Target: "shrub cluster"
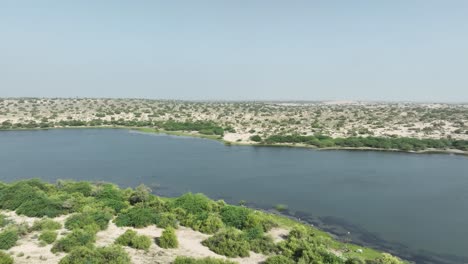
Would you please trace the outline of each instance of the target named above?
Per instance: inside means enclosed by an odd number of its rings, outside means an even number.
[[[2,251],[0,251],[0,264],[13,264],[14,262],[13,258],[9,255],[6,253]]]
[[[172,227],[168,227],[162,232],[162,236],[161,237],[157,239],[158,245],[162,248],[177,248],[178,246],[178,241],[175,231]]]
[[[48,218],[43,218],[43,219],[36,221],[33,224],[31,231],[50,230],[57,230],[62,228],[62,226],[60,223]]]
[[[43,230],[39,237],[40,242],[41,241],[43,241],[48,244],[52,244],[57,239],[57,235],[58,235],[56,231],[50,230]]]
[[[99,230],[103,230],[107,229],[109,221],[112,219],[113,215],[109,211],[103,210],[92,210],[92,211],[75,214],[69,217],[68,218],[65,223],[65,227],[70,230],[77,229],[82,229],[88,226],[98,226]]]
[[[227,260],[212,258],[210,257],[198,259],[187,257],[177,257],[173,263],[174,264],[236,264],[236,262],[231,261]]]
[[[0,233],[0,249],[7,250],[16,245],[16,243],[19,237],[18,231],[16,228],[12,227],[9,227],[1,232]]]
[[[103,263],[116,264],[130,264],[131,260],[129,256],[120,246],[112,245],[112,246],[96,248],[80,247],[75,248],[66,256],[60,260],[59,264],[99,264]]]
[[[232,228],[227,229],[217,233],[213,236],[201,242],[205,246],[206,246],[215,253],[229,257],[248,257],[250,248],[249,244],[246,240],[242,232],[236,229]]]
[[[95,234],[96,230],[80,229],[76,229],[67,235],[56,242],[53,246],[51,250],[53,253],[60,252],[69,252],[75,248],[84,246],[87,247],[92,247],[92,246],[96,239]]]
[[[142,235],[138,235],[136,231],[131,230],[127,230],[127,231],[116,239],[115,243],[120,245],[127,246],[137,249],[139,249],[148,250],[152,243],[151,239],[149,237]]]

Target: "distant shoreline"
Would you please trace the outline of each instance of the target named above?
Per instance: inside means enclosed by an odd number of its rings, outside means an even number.
[[[414,154],[445,154],[463,156],[468,156],[468,151],[464,151],[455,149],[429,149],[417,151],[408,151],[397,149],[388,149],[365,147],[326,147],[320,148],[316,146],[303,144],[279,143],[276,144],[237,142],[228,141],[221,137],[216,135],[206,135],[198,133],[193,133],[185,131],[172,131],[160,130],[148,127],[137,127],[115,126],[75,126],[73,127],[59,127],[37,128],[24,128],[4,129],[0,129],[0,132],[5,131],[41,131],[46,130],[69,129],[126,129],[132,131],[136,131],[144,133],[163,134],[175,136],[183,136],[197,138],[201,138],[213,140],[223,143],[228,146],[242,146],[265,147],[276,147],[299,148],[305,148],[323,151],[337,150],[356,151],[365,151],[388,152]]]

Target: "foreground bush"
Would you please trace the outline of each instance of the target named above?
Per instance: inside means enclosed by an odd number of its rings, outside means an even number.
[[[68,218],[65,223],[65,227],[70,230],[77,229],[81,229],[87,226],[94,225],[98,226],[101,231],[107,229],[109,221],[112,219],[112,213],[105,211],[93,211],[91,212],[86,212],[73,215]]]
[[[249,243],[245,239],[245,237],[241,231],[231,228],[225,230],[215,234],[215,235],[203,241],[202,244],[206,246],[215,253],[229,257],[248,257],[250,248]]]
[[[53,220],[51,219],[46,218],[39,220],[34,222],[34,223],[31,229],[32,231],[49,230],[57,230],[62,228],[62,226],[60,223]]]
[[[375,264],[403,264],[403,262],[398,258],[387,253],[383,253],[381,257],[376,259],[376,260],[370,262],[370,263]]]
[[[91,247],[95,240],[95,233],[91,231],[87,230],[78,229],[74,230],[70,233],[56,242],[53,246],[51,250],[53,253],[60,252],[69,252],[75,248],[83,246]]]
[[[103,247],[95,249],[84,247],[79,247],[74,249],[66,256],[60,260],[59,264],[116,264],[130,264],[131,260],[128,254],[119,246],[113,246]]]
[[[3,227],[4,227],[10,223],[12,222],[7,218],[8,217],[2,214],[0,214],[0,228]]]
[[[247,225],[247,221],[251,212],[251,210],[247,208],[244,207],[227,205],[227,206],[223,207],[220,214],[223,222],[228,226],[234,227],[238,229],[242,229],[246,227]]]
[[[39,239],[41,241],[43,241],[47,243],[48,244],[52,244],[57,238],[57,232],[55,231],[49,230],[45,230],[40,234]]]
[[[14,262],[12,257],[6,253],[2,251],[0,251],[0,264],[13,264]]]
[[[236,264],[236,262],[231,261],[227,260],[212,258],[210,257],[198,259],[187,257],[177,257],[173,263],[174,264]]]
[[[120,245],[127,246],[137,249],[139,249],[148,250],[152,243],[151,239],[149,237],[142,235],[138,235],[136,231],[131,230],[127,230],[127,231],[116,239],[115,243]]]
[[[172,227],[168,227],[162,232],[162,236],[156,241],[158,241],[158,245],[162,248],[177,248],[178,246],[178,241],[175,231]]]
[[[0,233],[0,249],[7,250],[15,246],[17,241],[19,237],[18,232],[15,228],[9,228],[1,232]]]
[[[185,212],[196,215],[199,214],[210,212],[212,210],[212,206],[213,200],[212,202],[209,198],[202,194],[196,194],[188,193],[179,197],[174,201],[173,206],[173,207],[178,208],[185,210]]]
[[[139,228],[145,227],[156,223],[158,216],[154,209],[150,208],[140,207],[133,207],[122,213],[118,215],[118,216],[115,220],[115,224],[120,227],[125,226],[129,226]]]
[[[19,206],[16,210],[17,213],[31,217],[41,217],[45,216],[50,217],[56,217],[63,214],[67,213],[68,211],[62,207],[63,202],[57,199],[52,199],[48,197],[44,194],[45,195],[39,195],[32,200],[26,201]]]
[[[268,258],[264,263],[265,264],[294,264],[296,263],[292,260],[284,256],[280,255],[276,256],[273,256]]]

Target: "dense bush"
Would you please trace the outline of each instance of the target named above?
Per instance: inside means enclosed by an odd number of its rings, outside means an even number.
[[[67,193],[71,194],[75,193],[79,193],[86,197],[92,195],[93,187],[90,182],[84,182],[62,181],[58,181],[56,185],[58,189]]]
[[[31,217],[41,217],[45,216],[50,217],[56,217],[63,214],[68,213],[62,206],[63,202],[57,199],[52,199],[43,194],[44,195],[39,195],[33,200],[26,201],[19,206],[16,210],[17,214],[22,214]]]
[[[84,247],[78,247],[74,249],[66,256],[60,260],[59,264],[101,264],[105,263],[112,264],[130,264],[131,260],[128,254],[119,246],[112,245],[114,246],[103,247],[95,249]]]
[[[32,231],[47,230],[57,230],[63,227],[62,226],[60,223],[53,220],[51,219],[46,218],[39,220],[34,222],[34,223],[31,229]]]
[[[52,244],[57,238],[57,233],[56,231],[48,230],[43,230],[39,237],[40,242],[41,241],[43,241],[47,243],[48,244]]]
[[[124,209],[128,207],[128,205],[122,191],[116,186],[111,184],[104,184],[98,187],[100,188],[98,189],[95,198],[105,206],[113,209],[117,212],[119,212]]]
[[[187,257],[179,257],[181,256],[177,257],[173,263],[174,264],[234,264],[237,262],[234,262],[227,260],[212,258],[210,257],[198,259]]]
[[[80,229],[76,229],[67,235],[56,242],[53,246],[51,250],[53,253],[60,252],[69,252],[75,248],[83,246],[91,247],[95,240],[95,234],[93,231]]]
[[[39,198],[40,194],[40,190],[29,181],[23,181],[14,184],[5,188],[0,191],[0,209],[15,210],[24,203],[30,201],[34,200]]]
[[[152,242],[150,238],[146,236],[142,235],[138,235],[135,231],[131,230],[127,230],[127,231],[116,239],[115,243],[120,245],[127,246],[137,249],[139,249],[148,250],[151,245]]]
[[[366,264],[366,260],[365,262],[363,259],[356,257],[351,257],[353,258],[348,258],[345,262],[345,264]]]
[[[171,227],[176,228],[178,227],[176,215],[172,213],[160,213],[156,215],[155,224],[160,228],[164,228]]]
[[[8,217],[2,214],[0,214],[0,228],[3,227],[4,227],[10,223],[12,222],[8,219]]]
[[[199,229],[200,231],[207,234],[213,234],[220,230],[224,225],[222,220],[221,219],[217,214],[212,213],[208,214],[207,214],[205,218],[200,220]]]
[[[162,248],[177,248],[178,246],[178,241],[175,231],[172,227],[168,227],[162,232],[162,236],[161,237],[157,239],[158,245]]]
[[[133,207],[119,214],[115,220],[115,224],[120,227],[125,226],[129,226],[139,228],[145,227],[156,223],[158,216],[157,212],[153,208],[143,207]]]
[[[2,251],[0,251],[0,264],[13,264],[14,262],[13,258],[9,255],[6,253]]]
[[[173,203],[173,207],[180,208],[181,208],[186,211],[184,212],[190,213],[195,215],[204,213],[209,212],[212,210],[212,203],[213,203],[209,198],[202,194],[198,193],[198,194],[187,193],[177,198]]]
[[[156,124],[165,130],[170,131],[197,131],[203,134],[214,135],[218,135],[222,136],[224,133],[224,129],[221,127],[210,121],[197,121],[191,122],[193,121],[179,122],[170,120],[163,123]]]
[[[65,223],[65,227],[70,230],[77,229],[81,229],[86,226],[93,225],[97,225],[101,231],[107,229],[109,221],[112,219],[112,214],[104,210],[100,210],[102,211],[97,211],[85,212],[73,215],[68,218]]]
[[[228,226],[234,227],[238,229],[242,229],[246,227],[246,224],[248,219],[251,212],[251,210],[247,208],[238,206],[227,205],[221,209],[221,213],[220,213],[222,221]]]
[[[383,253],[381,257],[376,259],[376,260],[370,262],[373,264],[403,264],[403,262],[398,258],[387,253]]]
[[[7,250],[16,245],[16,243],[19,237],[18,232],[15,228],[11,227],[12,228],[7,228],[7,229],[0,232],[0,249]]]
[[[221,231],[217,233],[211,237],[203,241],[202,244],[206,246],[215,253],[229,257],[248,257],[250,248],[249,243],[245,239],[245,237],[242,232],[233,228],[228,228],[228,229]]]
[[[268,258],[264,263],[265,264],[294,264],[296,263],[292,260],[286,257],[281,255],[276,255],[278,256],[273,256]]]

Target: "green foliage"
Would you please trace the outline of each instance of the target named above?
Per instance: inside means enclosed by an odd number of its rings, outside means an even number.
[[[15,210],[19,207],[24,203],[30,201],[40,198],[41,194],[41,189],[47,189],[42,184],[38,184],[37,180],[31,180],[27,181],[21,181],[13,184],[5,188],[0,191],[0,209]]]
[[[237,262],[234,262],[227,260],[212,258],[210,257],[198,259],[187,257],[179,257],[181,256],[177,257],[173,263],[174,264],[234,264]]]
[[[102,211],[97,211],[85,212],[73,215],[68,218],[65,223],[65,227],[70,230],[77,229],[81,229],[87,226],[93,225],[97,225],[101,231],[107,229],[109,221],[112,219],[112,214],[109,212],[101,210]]]
[[[248,257],[250,248],[249,243],[245,239],[245,237],[242,232],[233,228],[229,228],[219,232],[205,240],[201,243],[206,246],[215,253],[229,257]]]
[[[170,120],[163,123],[157,125],[167,131],[197,131],[203,134],[212,135],[220,135],[220,136],[224,135],[224,129],[221,127],[210,121],[197,121],[191,122],[193,121],[179,122]]]
[[[130,226],[134,227],[139,228],[145,227],[156,223],[158,218],[158,214],[153,208],[143,207],[133,207],[118,215],[115,220],[115,224],[120,227],[125,226]]]
[[[44,230],[57,230],[63,227],[62,226],[60,223],[48,218],[44,218],[42,219],[34,222],[32,229],[33,231]]]
[[[156,215],[155,223],[158,227],[163,228],[171,227],[176,228],[178,227],[176,215],[172,213],[161,213]]]
[[[356,257],[351,257],[353,258],[348,258],[345,262],[345,264],[366,264],[366,263],[363,259]]]
[[[383,253],[381,257],[373,261],[372,264],[403,264],[403,262],[398,258],[387,253]]]
[[[151,189],[142,184],[135,188],[135,189],[130,196],[129,199],[130,204],[135,205],[135,204],[149,201],[151,197]]]
[[[202,194],[198,193],[199,194],[186,193],[175,200],[172,207],[176,207],[184,209],[187,213],[196,214],[200,214],[204,213],[209,212],[212,210],[212,203],[213,203],[209,198]]]
[[[0,249],[7,250],[16,245],[16,243],[19,237],[18,232],[15,228],[8,228],[0,232]]]
[[[139,249],[148,250],[151,245],[152,242],[150,238],[146,236],[142,235],[138,235],[135,231],[131,230],[127,230],[127,231],[116,239],[115,243],[120,245],[127,246],[137,249]]]
[[[209,214],[208,214],[206,218],[201,221],[199,225],[199,230],[204,233],[209,234],[213,234],[220,230],[224,225],[222,220],[221,219],[217,214],[211,213]]]
[[[93,187],[91,183],[83,181],[83,182],[62,181],[58,181],[57,184],[57,188],[62,191],[71,194],[75,193],[79,193],[86,197],[92,195]]]
[[[175,231],[172,227],[168,227],[162,232],[162,236],[157,240],[158,244],[161,248],[177,248],[178,246],[178,241]]]
[[[57,238],[57,233],[56,231],[48,230],[43,230],[39,237],[40,242],[41,241],[43,241],[47,243],[48,244],[52,244]]]
[[[63,214],[67,212],[62,206],[63,202],[57,199],[49,198],[44,194],[39,195],[33,200],[26,201],[19,206],[16,210],[17,214],[22,214],[31,217],[41,217],[45,216],[50,217],[56,217]]]
[[[4,227],[9,224],[12,222],[8,219],[8,217],[2,214],[0,214],[0,228],[3,227]]]
[[[76,229],[67,235],[56,242],[53,246],[51,250],[53,253],[60,252],[69,252],[75,248],[78,247],[84,246],[88,247],[92,247],[92,245],[95,241],[95,234],[93,231],[80,229]]]
[[[221,209],[221,213],[220,213],[222,221],[228,226],[234,227],[238,229],[242,229],[246,227],[246,225],[249,215],[251,212],[248,208],[237,206],[227,205]]]
[[[120,246],[113,245],[111,246],[94,249],[86,247],[78,247],[74,249],[66,256],[60,260],[59,264],[101,264],[105,263],[112,264],[130,264],[131,260],[129,256]]]
[[[296,263],[292,260],[286,257],[281,255],[276,255],[278,256],[273,256],[268,258],[264,263],[265,264],[294,264]]]
[[[250,137],[250,141],[251,140],[255,142],[261,142],[262,140],[262,138],[258,135],[254,135]]]
[[[103,184],[99,189],[96,194],[96,199],[101,202],[104,206],[114,209],[117,213],[124,209],[128,207],[128,205],[125,198],[124,199],[123,191],[118,188],[117,186],[110,184]]]
[[[9,255],[6,253],[2,251],[0,251],[0,264],[13,264],[14,262],[13,258]]]

